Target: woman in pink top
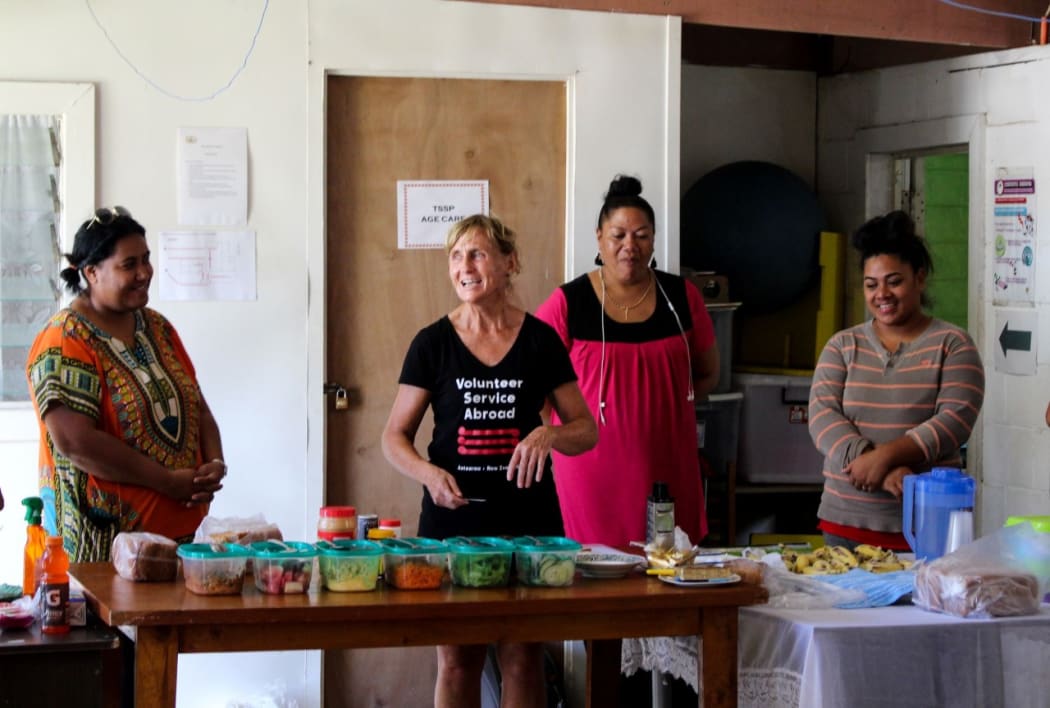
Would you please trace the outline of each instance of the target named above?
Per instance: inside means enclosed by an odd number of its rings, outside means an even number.
[[[639,179],[619,175],[610,185],[598,217],[596,269],[558,288],[538,310],[536,315],[554,327],[567,346],[585,398],[599,424],[599,441],[595,448],[574,457],[554,453],[554,475],[567,535],[582,542],[622,546],[645,539],[645,505],[654,481],[666,481],[676,504],[676,523],[697,543],[707,532],[697,448],[695,402],[702,399],[717,383],[719,362],[713,327],[699,290],[681,277],[654,269],[655,214],[643,197]]]

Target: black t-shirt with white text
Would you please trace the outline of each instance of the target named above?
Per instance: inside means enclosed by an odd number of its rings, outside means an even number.
[[[438,539],[456,535],[561,535],[563,530],[549,459],[542,480],[527,489],[518,489],[515,481],[506,481],[507,466],[516,445],[541,423],[540,412],[552,390],[577,378],[563,344],[553,329],[527,313],[519,334],[506,356],[494,366],[483,365],[463,344],[447,315],[419,332],[411,344],[398,382],[430,391],[435,424],[433,438],[428,447],[429,461],[453,474],[464,496],[487,500],[471,503],[454,511],[436,506],[424,486],[419,535]]]

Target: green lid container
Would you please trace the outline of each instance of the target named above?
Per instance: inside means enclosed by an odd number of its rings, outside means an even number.
[[[444,540],[449,549],[449,569],[453,584],[466,587],[502,587],[509,583],[515,546],[512,542],[498,537],[452,537]]]
[[[241,545],[230,543],[213,544],[207,543],[180,544],[177,549],[177,555],[182,558],[208,560],[238,558],[247,558],[251,553],[250,549]]]
[[[414,537],[402,539],[384,539],[380,541],[384,550],[384,581],[395,588],[415,590],[435,589],[441,586],[447,568],[448,546],[440,541],[427,538]]]
[[[522,536],[514,539],[516,574],[519,582],[529,585],[558,587],[572,585],[574,578],[576,557],[582,547],[577,541],[563,537],[541,536]]]
[[[395,538],[384,539],[380,541],[386,553],[397,555],[412,555],[434,553],[447,553],[448,549],[445,543],[434,539],[418,537],[398,539]]]
[[[254,569],[253,574],[255,585],[260,591],[269,594],[289,594],[306,592],[309,588],[312,574],[313,561],[318,552],[313,544],[302,542],[288,541],[279,543],[274,541],[259,541],[250,544]]]
[[[182,568],[186,588],[195,594],[214,595],[241,594],[250,550],[242,545],[227,543],[194,543],[179,545],[176,552],[182,560]]]
[[[1050,516],[1037,516],[1009,516],[1004,525],[1007,527],[1026,522],[1030,523],[1037,532],[1050,533]]]
[[[335,539],[331,541],[322,540],[314,544],[320,556],[340,557],[351,556],[379,556],[383,554],[384,550],[380,544],[373,541],[350,539]]]
[[[331,541],[321,541],[315,544],[319,553],[318,562],[322,585],[328,590],[338,592],[357,592],[374,590],[376,586],[384,549],[377,543],[364,540],[338,539]]]

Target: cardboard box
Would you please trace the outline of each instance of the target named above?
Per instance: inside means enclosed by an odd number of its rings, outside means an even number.
[[[737,470],[738,482],[756,484],[823,484],[823,457],[813,443],[808,431],[808,402],[812,376],[789,376],[754,374],[736,374],[733,379],[734,387],[743,391],[740,450]]]

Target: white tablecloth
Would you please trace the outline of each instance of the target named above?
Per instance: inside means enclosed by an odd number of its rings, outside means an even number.
[[[925,611],[913,606],[900,605],[869,609],[788,610],[759,607],[741,608],[739,627],[739,706],[759,708],[919,707],[948,706],[955,708],[1045,708],[1050,705],[1050,608],[1044,606],[1039,615],[989,620],[962,619]],[[656,670],[675,675],[697,689],[695,637],[630,639],[623,642],[623,669],[628,675],[639,669]]]

